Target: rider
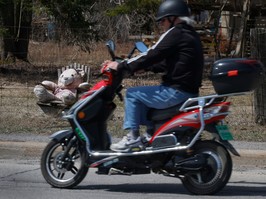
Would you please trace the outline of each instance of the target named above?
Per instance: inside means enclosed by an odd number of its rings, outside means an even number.
[[[143,53],[136,57],[120,63],[113,61],[105,61],[108,67],[119,72],[133,74],[134,72],[143,70],[157,72],[163,72],[161,85],[151,86],[143,86],[128,88],[125,97],[125,110],[124,129],[128,130],[127,136],[117,143],[111,145],[111,149],[115,151],[126,152],[136,147],[141,147],[142,143],[139,131],[139,125],[147,125],[147,133],[152,134],[153,127],[150,122],[146,118],[148,108],[165,109],[180,104],[189,98],[198,96],[200,86],[201,86],[204,59],[203,58],[203,52],[200,38],[191,25],[190,11],[186,3],[182,0],[165,0],[160,6],[156,18],[164,32],[161,36],[156,44],[150,48],[147,52]]]

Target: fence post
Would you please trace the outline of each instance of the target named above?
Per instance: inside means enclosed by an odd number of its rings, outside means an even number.
[[[266,125],[266,78],[264,77],[262,82],[259,87],[255,90],[254,95],[254,104],[255,122],[261,125]],[[264,65],[266,68],[266,28],[256,28],[251,30],[251,36],[253,44],[253,49],[251,50],[252,56],[253,57],[260,60]]]

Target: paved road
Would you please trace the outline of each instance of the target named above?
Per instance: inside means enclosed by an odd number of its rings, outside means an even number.
[[[45,181],[42,176],[40,171],[39,160],[42,150],[46,143],[42,141],[30,140],[22,141],[17,139],[9,141],[11,139],[0,140],[0,199],[33,199],[60,198],[69,199],[90,198],[97,199],[101,198],[116,199],[122,199],[126,198],[130,199],[167,198],[235,198],[266,198],[266,152],[262,150],[265,146],[264,143],[235,143],[240,152],[243,157],[233,157],[234,167],[232,176],[229,182],[225,188],[215,196],[194,196],[189,194],[182,185],[179,179],[166,177],[154,174],[149,175],[129,176],[122,176],[118,175],[112,176],[95,175],[95,170],[90,170],[87,176],[84,180],[77,188],[69,190],[65,189],[59,189],[51,188]]]
[[[19,160],[7,159],[6,160],[2,159],[0,162],[0,199],[28,199],[65,198],[63,199],[83,198],[100,199],[98,198],[118,199],[122,199],[126,198],[130,199],[153,198],[189,198],[250,198],[262,198],[266,197],[266,170],[258,169],[234,170],[233,174],[230,181],[224,189],[215,196],[192,196],[184,189],[179,179],[164,177],[164,176],[152,174],[153,175],[129,176],[100,176],[95,174],[94,170],[90,170],[90,171],[85,179],[77,188],[72,190],[51,188],[44,180],[41,175],[39,165],[39,161],[36,159]]]

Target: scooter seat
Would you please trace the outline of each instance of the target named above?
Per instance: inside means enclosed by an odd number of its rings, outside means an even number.
[[[183,103],[179,104],[168,108],[166,109],[155,109],[153,108],[149,109],[147,116],[148,120],[153,121],[159,121],[166,120],[171,118],[179,113],[179,109],[180,109]]]
[[[148,120],[153,121],[160,121],[169,119],[176,115],[180,112],[179,110],[183,104],[183,103],[173,106],[166,109],[156,109],[152,108],[148,110],[147,116]],[[215,103],[220,102],[225,100],[227,98],[225,97],[218,97],[212,102]],[[196,106],[198,104],[197,102],[193,102],[190,106]],[[207,104],[207,102],[212,99],[208,99],[206,102]]]

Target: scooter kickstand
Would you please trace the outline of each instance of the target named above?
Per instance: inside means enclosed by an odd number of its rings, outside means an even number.
[[[114,168],[110,168],[109,173],[108,171],[108,175],[122,174],[123,175],[132,175],[132,173],[128,172],[123,172],[125,171]]]

